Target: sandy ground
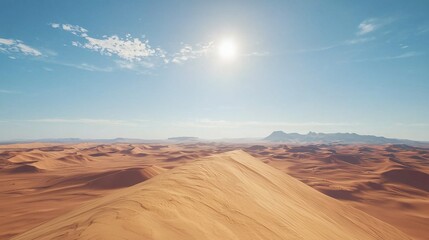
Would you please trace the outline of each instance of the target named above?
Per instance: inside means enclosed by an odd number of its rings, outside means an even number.
[[[166,144],[47,144],[36,143],[32,144],[0,145],[0,239],[6,239],[34,228],[47,221],[77,213],[90,203],[94,206],[104,200],[114,205],[122,203],[110,194],[116,195],[122,192],[138,197],[136,187],[147,184],[174,171],[179,171],[183,176],[192,174],[177,170],[202,157],[233,150],[241,149],[268,164],[294,177],[317,190],[340,201],[340,207],[336,206],[337,201],[315,191],[304,197],[324,199],[330,211],[322,214],[335,215],[335,209],[347,208],[347,212],[355,212],[346,207],[352,206],[402,231],[415,239],[427,239],[429,230],[429,149],[404,146],[326,145],[314,145],[300,146],[267,144],[263,145],[208,143]],[[286,224],[280,221],[284,216],[270,214],[271,218],[265,215],[252,216],[279,224]],[[280,230],[274,228],[260,236],[273,240]],[[384,235],[383,229],[395,232],[390,227],[368,217],[370,222],[374,221]],[[60,229],[70,226],[71,222],[56,220]],[[227,232],[237,233],[245,230],[232,226]],[[232,214],[227,216],[239,223],[244,220]],[[256,211],[267,211],[271,204],[278,205],[267,200],[265,208]],[[277,173],[257,172],[262,175],[279,177]],[[280,195],[277,200],[289,204],[294,204]],[[240,180],[261,182],[246,175],[246,179]],[[233,167],[227,164],[225,168],[215,171],[226,171]],[[353,227],[345,224],[345,227],[359,235]],[[310,237],[312,233],[302,231],[300,235]],[[153,190],[152,198],[163,195]],[[289,225],[288,234],[297,230]],[[138,219],[151,216],[155,219],[154,215],[141,215]],[[192,208],[180,210],[188,214]],[[32,234],[41,233],[40,227],[37,231],[33,230]],[[283,184],[289,187],[291,178]],[[212,230],[217,232],[229,225]],[[344,224],[343,220],[337,218],[338,224]],[[254,190],[245,188],[249,195]],[[231,191],[245,191],[242,189],[231,189]],[[149,185],[154,188],[162,183]],[[265,188],[271,186],[260,183]],[[217,180],[208,178],[208,182]],[[301,186],[297,181],[293,185]],[[358,224],[362,220],[354,220]],[[372,239],[365,235],[364,239]],[[160,226],[166,223],[161,221]]]

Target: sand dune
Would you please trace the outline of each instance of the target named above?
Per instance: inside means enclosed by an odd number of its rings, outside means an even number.
[[[18,236],[12,239],[331,239],[411,239],[403,233],[393,227],[362,212],[324,195],[299,181],[265,164],[242,151],[235,151],[206,158],[183,165],[154,177],[147,181],[119,191],[89,203],[62,216],[56,218]]]
[[[411,169],[393,169],[395,170],[390,170],[383,173],[382,172],[382,176],[385,181],[390,182],[398,183],[406,185],[429,192],[429,174],[415,170]]]
[[[154,166],[142,168],[132,168],[118,171],[114,171],[105,175],[90,181],[85,185],[90,188],[101,189],[110,189],[128,187],[144,181],[153,177],[165,171],[164,169]]]
[[[416,239],[426,240],[429,233],[429,196],[428,185],[429,165],[428,148],[423,148],[400,145],[325,145],[321,144],[316,146],[288,146],[274,145],[262,151],[252,150],[252,154],[266,161],[271,165],[293,176],[312,187],[327,195],[342,201],[393,225]],[[270,152],[269,156],[265,152]]]
[[[7,160],[11,163],[28,163],[35,162],[46,159],[55,158],[57,154],[48,152],[41,151],[36,149],[37,150],[33,150],[26,152],[21,152],[15,153],[17,154]]]
[[[11,169],[8,171],[11,173],[36,173],[41,171],[42,170],[38,168],[29,164],[25,164]]]
[[[269,144],[199,143],[151,144],[104,144],[90,143],[68,144],[22,144],[0,145],[0,234],[0,239],[7,239],[29,230],[45,222],[62,215],[90,201],[147,180],[152,175],[145,173],[143,169],[173,169],[203,157],[237,149],[242,149],[268,164],[296,178],[315,189],[346,204],[354,207],[392,225],[415,239],[426,240],[429,233],[429,193],[426,182],[429,171],[429,148],[419,148],[400,145],[331,145],[321,144],[305,146],[297,145]]]
[[[55,170],[55,169],[67,167],[71,165],[75,165],[79,164],[80,165],[84,165],[90,161],[92,161],[91,160],[84,156],[80,155],[67,155],[57,159],[55,158],[47,158],[31,163],[31,165],[37,167],[38,169],[49,170]]]

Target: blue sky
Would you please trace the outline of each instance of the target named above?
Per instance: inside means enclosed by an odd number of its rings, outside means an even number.
[[[129,137],[151,139],[185,135],[205,138],[264,137],[274,130],[305,133],[309,131],[324,132],[352,132],[429,141],[429,58],[428,54],[429,32],[429,1],[173,1],[22,1],[3,0],[0,5],[0,140],[68,137],[97,138]],[[227,60],[219,56],[219,48],[226,38],[234,42],[235,58]]]

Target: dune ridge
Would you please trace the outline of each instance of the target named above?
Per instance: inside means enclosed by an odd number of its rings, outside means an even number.
[[[142,183],[118,191],[100,199],[95,200],[79,208],[45,223],[12,239],[228,239],[379,239],[412,239],[399,230],[360,211],[322,194],[290,176],[263,163],[240,150],[211,156],[175,168],[160,174]]]

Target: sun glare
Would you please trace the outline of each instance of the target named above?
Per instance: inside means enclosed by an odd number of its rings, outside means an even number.
[[[220,57],[224,60],[233,60],[237,55],[237,46],[235,42],[231,39],[225,39],[221,41],[218,46],[218,53]]]

